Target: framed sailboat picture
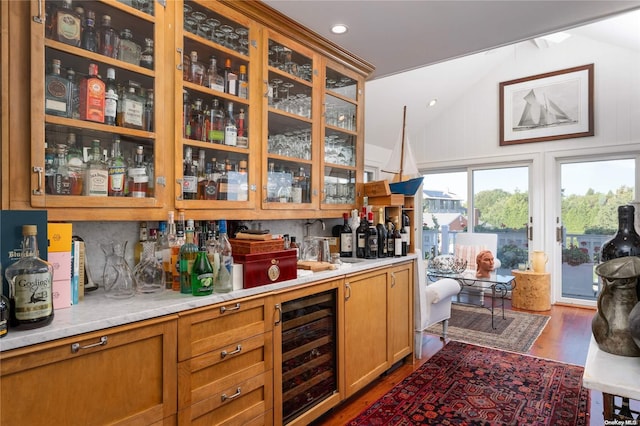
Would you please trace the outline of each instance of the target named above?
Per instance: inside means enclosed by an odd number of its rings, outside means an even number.
[[[571,68],[499,83],[500,109],[500,146],[526,143],[594,136],[593,90],[594,86],[594,64]]]

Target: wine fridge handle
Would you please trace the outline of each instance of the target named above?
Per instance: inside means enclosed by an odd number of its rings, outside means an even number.
[[[274,321],[274,325],[279,325],[282,321],[282,311],[281,306],[280,304],[276,304],[275,307],[277,315],[277,318],[275,322]]]

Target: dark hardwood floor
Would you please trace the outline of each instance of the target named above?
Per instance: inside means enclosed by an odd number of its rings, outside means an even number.
[[[551,315],[549,322],[528,353],[532,355],[553,360],[584,366],[591,336],[591,321],[595,313],[595,309],[591,309],[567,306],[553,306],[550,311],[538,313]],[[391,372],[382,376],[366,388],[313,423],[314,426],[329,425],[344,425],[363,410],[401,381],[443,347],[443,343],[436,335],[425,335],[423,342],[423,358],[417,361],[411,356],[401,365]],[[591,392],[591,426],[602,425],[602,396],[600,392]]]

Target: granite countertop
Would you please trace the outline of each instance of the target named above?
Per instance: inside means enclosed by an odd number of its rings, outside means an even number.
[[[56,310],[53,322],[47,326],[31,330],[18,331],[10,329],[8,334],[0,340],[0,352],[99,330],[172,314],[236,299],[288,289],[312,282],[364,271],[378,267],[382,267],[409,260],[416,259],[416,254],[405,257],[368,260],[360,259],[352,263],[344,263],[339,269],[312,273],[299,273],[297,279],[246,289],[235,290],[229,293],[220,293],[198,297],[169,290],[154,294],[138,295],[128,299],[118,300],[107,298],[101,289],[87,294],[82,302],[69,308]]]

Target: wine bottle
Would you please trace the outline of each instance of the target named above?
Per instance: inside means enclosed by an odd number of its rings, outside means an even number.
[[[356,256],[359,258],[365,258],[365,252],[367,236],[368,228],[368,224],[366,218],[364,217],[364,213],[360,213],[360,224],[356,230]]]
[[[349,224],[349,220],[348,213],[343,213],[343,220],[344,222],[340,230],[340,257],[353,257],[353,235],[352,230]]]
[[[23,225],[22,229],[23,241],[21,258],[6,268],[5,276],[9,284],[10,318],[10,327],[17,329],[31,329],[45,326],[51,323],[54,317],[53,300],[53,266],[40,258],[37,243],[37,225]]]
[[[385,226],[385,209],[380,207],[378,221],[376,227],[378,234],[378,257],[383,258],[387,257],[388,248],[387,241],[387,230]]]
[[[403,226],[399,226],[400,230],[401,242],[401,255],[403,256],[407,256],[408,240],[408,233],[405,227]]]
[[[376,259],[378,256],[378,233],[375,225],[373,219],[373,212],[369,212],[367,221],[368,225],[366,242],[365,251],[365,258],[370,259]]]
[[[191,275],[191,291],[194,296],[202,296],[211,294],[213,290],[214,279],[213,268],[208,258],[207,253],[206,241],[207,237],[206,234],[202,234],[200,240],[198,253],[192,268]]]
[[[194,242],[194,220],[189,219],[185,230],[186,240],[180,249],[180,292],[184,294],[192,294],[191,285],[191,274],[193,266],[199,251],[198,247]]]
[[[400,226],[399,225],[398,218],[396,217],[393,234],[394,240],[394,257],[401,257],[402,255],[402,238],[399,230]]]

